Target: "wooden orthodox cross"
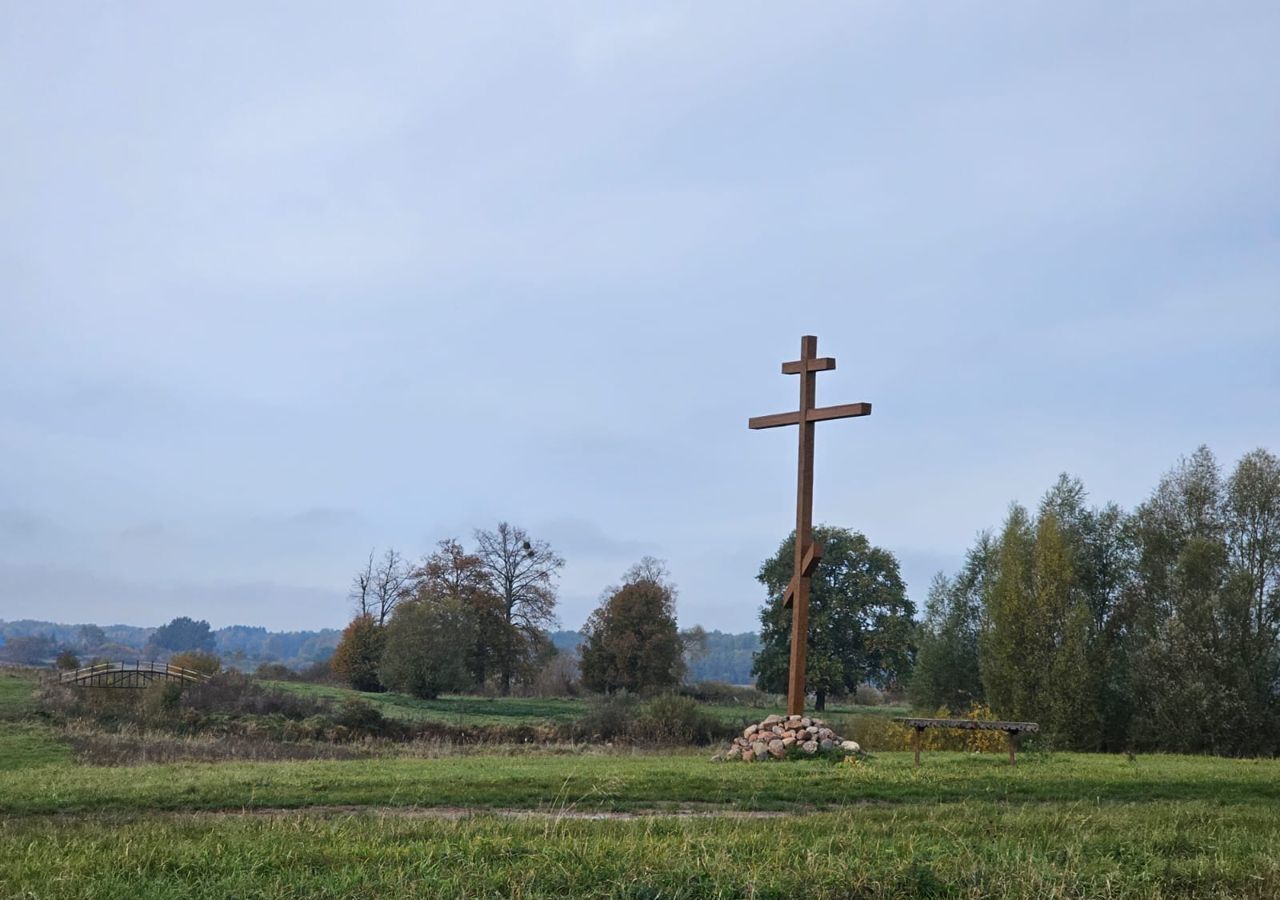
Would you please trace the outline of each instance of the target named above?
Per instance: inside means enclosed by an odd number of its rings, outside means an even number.
[[[815,406],[816,372],[836,369],[835,358],[817,358],[817,337],[804,335],[801,340],[801,359],[782,364],[782,374],[800,374],[800,398],[798,411],[750,418],[749,429],[760,429],[791,425],[799,425],[798,476],[794,574],[784,596],[783,605],[792,609],[792,622],[788,690],[788,715],[800,715],[803,711],[806,693],[805,680],[807,648],[808,612],[811,577],[821,558],[822,548],[812,540],[812,524],[814,451],[814,423],[823,420],[865,416],[871,413],[871,403],[859,403],[819,408]]]

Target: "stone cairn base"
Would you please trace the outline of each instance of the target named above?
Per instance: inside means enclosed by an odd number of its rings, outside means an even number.
[[[786,758],[794,748],[811,755],[821,752],[836,752],[848,755],[858,753],[862,750],[856,742],[840,738],[823,720],[806,716],[790,716],[770,715],[758,724],[749,725],[718,758],[726,761],[739,760],[749,762]]]

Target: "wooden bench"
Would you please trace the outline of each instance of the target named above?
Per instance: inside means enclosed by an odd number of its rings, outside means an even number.
[[[913,728],[914,766],[919,767],[923,732],[927,728],[954,728],[958,729],[1004,731],[1007,737],[1010,766],[1016,766],[1016,750],[1020,735],[1024,733],[1035,733],[1039,731],[1039,724],[1032,722],[991,721],[967,719],[948,719],[897,717],[892,720]]]

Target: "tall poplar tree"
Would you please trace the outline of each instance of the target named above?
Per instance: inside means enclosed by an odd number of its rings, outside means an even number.
[[[1038,705],[1041,682],[1048,668],[1043,636],[1044,629],[1034,602],[1033,570],[1035,538],[1032,522],[1025,508],[1015,503],[1011,508],[1001,532],[995,556],[996,573],[991,581],[987,596],[980,666],[984,689],[989,703],[998,714],[1010,718],[1033,718],[1039,714]]]

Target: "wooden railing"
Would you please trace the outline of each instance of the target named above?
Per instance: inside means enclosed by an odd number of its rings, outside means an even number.
[[[158,681],[197,682],[207,680],[208,675],[183,667],[161,662],[138,660],[131,664],[124,662],[106,662],[61,673],[59,679],[60,683],[96,687],[129,688],[142,688]]]

